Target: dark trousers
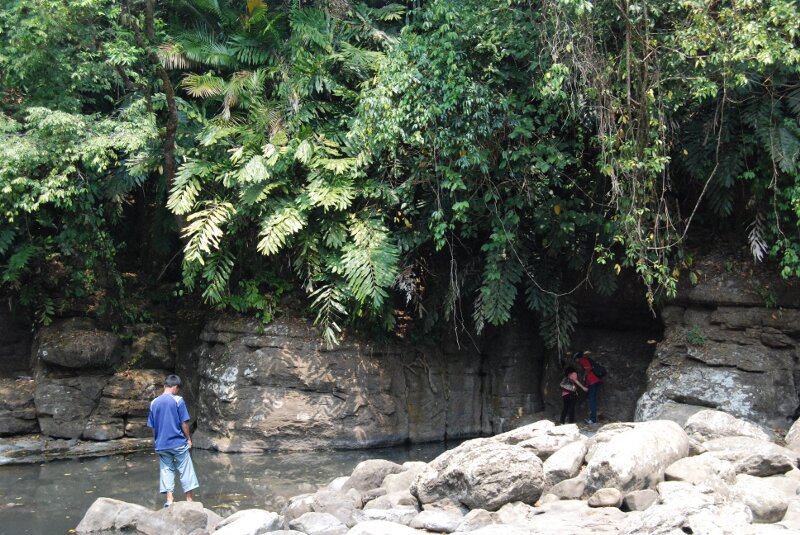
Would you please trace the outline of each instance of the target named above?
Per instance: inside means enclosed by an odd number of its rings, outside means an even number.
[[[598,391],[600,384],[594,384],[592,385],[588,385],[588,398],[590,409],[590,418],[592,422],[597,423],[597,397]]]
[[[570,424],[575,422],[575,408],[577,399],[577,395],[573,394],[569,395],[563,396],[562,395],[563,405],[560,421],[561,424],[564,424],[567,417]]]

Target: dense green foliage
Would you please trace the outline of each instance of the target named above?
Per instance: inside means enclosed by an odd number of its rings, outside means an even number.
[[[125,252],[143,239],[162,243],[152,280],[160,280],[179,246],[183,257],[178,293],[195,292],[212,306],[254,313],[269,322],[283,294],[301,290],[329,342],[334,342],[344,322],[379,325],[390,331],[425,330],[442,321],[473,330],[505,323],[522,303],[536,312],[547,345],[565,349],[575,322],[574,291],[613,292],[623,268],[639,273],[649,302],[672,292],[690,260],[683,248],[693,229],[732,233],[751,249],[755,261],[776,258],[785,277],[800,277],[800,14],[793,0],[600,2],[580,0],[432,0],[421,2],[264,2],[256,0],[83,0],[62,5],[18,1],[0,15],[0,81],[3,98],[0,158],[0,283],[47,320],[56,312],[55,297],[101,294],[104,305],[124,297],[123,269],[139,269]],[[163,236],[179,231],[181,243]]]

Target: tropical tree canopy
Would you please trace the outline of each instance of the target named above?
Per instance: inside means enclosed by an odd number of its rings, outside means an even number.
[[[393,333],[424,332],[441,323],[475,331],[509,321],[516,305],[536,311],[545,343],[564,350],[574,327],[576,290],[612,294],[623,271],[637,273],[650,306],[675,292],[680,276],[693,277],[691,238],[711,233],[748,247],[755,262],[774,262],[784,277],[800,277],[800,14],[793,0],[622,0],[596,3],[583,0],[264,1],[256,0],[83,0],[59,4],[14,0],[0,15],[0,211],[0,287],[46,322],[77,300],[89,300],[98,312],[129,317],[130,271],[145,285],[173,284],[176,298],[199,298],[212,307],[254,314],[266,323],[280,310],[283,296],[297,296],[332,345],[345,325],[380,327]]]

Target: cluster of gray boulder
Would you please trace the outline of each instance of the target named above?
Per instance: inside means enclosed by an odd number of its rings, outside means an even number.
[[[608,424],[588,438],[574,425],[559,426],[545,420],[492,437],[469,440],[428,463],[410,462],[401,465],[383,460],[368,460],[358,465],[350,476],[338,478],[316,492],[291,498],[280,513],[254,509],[240,511],[224,519],[197,503],[180,502],[160,512],[102,497],[93,504],[77,528],[79,534],[121,531],[199,535],[407,535],[427,533],[470,533],[476,535],[580,534],[763,534],[800,532],[800,421],[796,422],[785,437],[776,438],[763,428],[720,411],[704,410],[691,417],[683,427],[671,420]]]

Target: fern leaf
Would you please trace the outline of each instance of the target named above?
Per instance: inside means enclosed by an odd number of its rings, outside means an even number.
[[[391,239],[387,230],[379,220],[371,218],[359,219],[353,217],[349,230],[353,241],[343,248],[342,267],[350,291],[358,303],[369,303],[373,311],[378,311],[382,307],[384,300],[388,295],[386,289],[392,287],[398,267],[399,248]]]
[[[4,256],[11,246],[13,242],[16,235],[16,231],[11,228],[8,228],[0,230],[0,257]]]
[[[41,250],[37,246],[31,243],[26,243],[14,251],[14,252],[9,258],[2,276],[0,280],[4,283],[15,282],[18,280],[21,273],[28,265],[29,261]]]
[[[748,240],[753,257],[756,262],[761,262],[768,252],[768,248],[764,239],[765,229],[765,222],[761,213],[757,213],[755,218],[748,228]]]
[[[205,264],[204,258],[219,248],[220,241],[224,235],[223,226],[229,221],[235,210],[232,203],[214,201],[208,203],[208,207],[188,216],[189,225],[184,229],[183,236],[188,239],[185,249],[184,258],[186,262],[193,263]]]
[[[285,204],[274,212],[264,220],[259,236],[262,238],[257,245],[257,249],[261,254],[268,255],[276,254],[286,243],[289,237],[303,229],[306,224],[306,215],[299,209],[293,205]]]
[[[502,259],[493,258],[488,260],[484,270],[483,283],[479,289],[475,304],[473,315],[477,325],[483,325],[487,322],[493,325],[499,325],[508,321],[511,316],[511,310],[517,297],[517,285],[521,279],[523,271],[520,263],[515,259]]]
[[[293,10],[290,16],[290,22],[292,29],[292,35],[306,45],[313,44],[327,52],[332,52],[332,37],[330,31],[331,24],[330,18],[323,10],[312,8],[302,8]]]
[[[218,251],[209,255],[203,268],[202,277],[207,285],[202,294],[204,301],[217,305],[223,302],[226,294],[234,264],[234,260],[233,255],[229,252]]]
[[[335,178],[326,180],[326,177],[318,176],[312,179],[306,187],[306,190],[313,205],[322,207],[326,212],[332,208],[338,210],[344,210],[349,207],[357,192],[354,190],[352,180],[348,178],[336,179]]]
[[[323,330],[323,337],[326,342],[326,345],[330,348],[338,344],[338,338],[341,333],[341,329],[339,323],[347,314],[344,304],[345,296],[341,288],[335,284],[326,284],[313,291],[310,295],[312,302],[311,308],[317,312],[314,324],[320,326]]]
[[[237,174],[239,180],[244,183],[255,183],[262,182],[270,178],[270,174],[263,156],[259,155],[254,155],[248,162]]]
[[[201,190],[201,179],[209,176],[214,166],[208,162],[194,160],[187,162],[180,168],[176,174],[174,184],[170,191],[170,195],[166,207],[176,214],[181,215],[189,213],[194,207]]]

